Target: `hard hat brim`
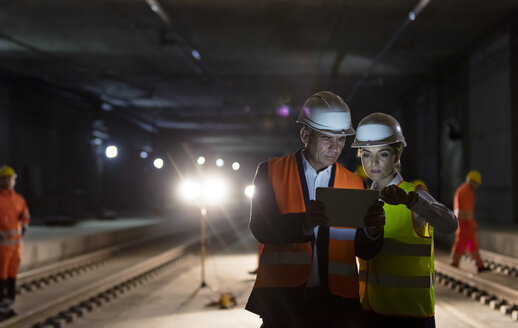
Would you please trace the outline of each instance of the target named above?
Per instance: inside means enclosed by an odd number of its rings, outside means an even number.
[[[331,130],[319,128],[302,120],[297,120],[296,123],[299,123],[311,129],[327,135],[338,136],[350,136],[355,134],[355,130],[352,127],[346,130]]]
[[[402,143],[405,148],[407,144],[405,140],[399,140],[393,141],[395,140],[386,141],[388,140],[368,141],[356,141],[356,140],[352,143],[351,148],[376,147],[374,146],[386,146],[400,142]]]

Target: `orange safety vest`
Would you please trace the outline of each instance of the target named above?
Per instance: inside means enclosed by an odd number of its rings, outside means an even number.
[[[5,189],[0,189],[0,246],[18,246],[21,244],[22,232],[22,227],[28,225],[29,221],[29,212],[25,201],[23,197],[14,191]]]
[[[311,242],[296,243],[265,244],[260,259],[257,277],[254,288],[277,287],[298,287],[306,284],[310,275],[313,253]],[[347,298],[359,298],[358,284],[358,273],[354,248],[354,238],[356,229],[344,228],[330,228],[328,254],[328,274],[329,292]],[[291,213],[302,213],[306,212],[305,197],[308,201],[307,190],[303,190],[301,176],[305,177],[301,163],[297,164],[296,154],[268,160],[269,177],[275,196],[276,201],[281,215]],[[330,183],[337,188],[364,189],[363,184],[360,178],[339,164],[334,163]],[[339,234],[335,229],[348,229],[351,233]]]
[[[470,185],[465,182],[456,190],[454,198],[454,212],[456,216],[457,216],[459,220],[474,220],[474,211],[475,205],[474,192]]]

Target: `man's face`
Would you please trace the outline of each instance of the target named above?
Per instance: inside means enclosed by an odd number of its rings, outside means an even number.
[[[471,186],[473,190],[477,189],[480,185],[480,184],[470,179],[468,179],[468,182]]]
[[[0,188],[4,189],[13,190],[15,185],[16,180],[16,176],[13,175],[13,176],[4,177],[0,178]]]
[[[317,172],[331,165],[336,162],[345,144],[346,137],[342,135],[329,135],[316,131],[312,131],[306,128],[303,128],[300,133],[301,139],[305,146],[305,150],[304,154],[308,161]]]

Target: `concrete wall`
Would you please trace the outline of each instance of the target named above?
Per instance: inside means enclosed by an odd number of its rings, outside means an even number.
[[[13,166],[18,174],[16,190],[26,198],[33,216],[67,216],[75,219],[95,216],[107,209],[123,214],[122,211],[137,212],[163,206],[163,190],[170,189],[169,172],[157,172],[150,160],[145,161],[140,158],[138,145],[146,144],[152,136],[121,117],[115,110],[111,112],[102,111],[99,101],[84,95],[71,94],[66,91],[28,79],[20,80],[14,77],[4,76],[0,81],[0,165],[7,164]],[[104,155],[104,149],[110,142],[119,146],[119,158],[109,161]],[[99,121],[103,126],[106,137],[101,145],[93,145],[94,131],[100,130]],[[152,193],[158,189],[160,193]]]
[[[483,176],[483,184],[476,192],[476,215],[479,222],[490,223],[512,223],[512,193],[511,180],[512,176],[511,153],[511,121],[510,112],[511,106],[510,81],[510,53],[509,34],[506,33],[490,41],[469,57],[469,113],[468,117],[469,127],[468,160],[465,169],[479,169]]]

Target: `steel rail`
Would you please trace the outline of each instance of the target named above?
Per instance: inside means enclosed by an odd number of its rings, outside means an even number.
[[[163,237],[157,238],[150,238],[137,241],[129,242],[119,245],[106,248],[88,253],[33,269],[24,271],[18,274],[17,283],[20,288],[31,284],[32,282],[45,279],[55,275],[59,275],[69,270],[77,270],[85,266],[91,265],[111,257],[115,254],[125,250],[148,242],[154,239],[159,239]]]
[[[26,313],[20,314],[12,318],[2,322],[2,326],[8,328],[22,328],[33,327],[39,323],[39,326],[44,326],[45,320],[60,313],[66,321],[66,311],[76,311],[74,305],[92,306],[91,303],[102,302],[100,298],[107,297],[105,293],[115,292],[125,284],[165,264],[181,257],[189,253],[189,248],[199,244],[199,236],[193,237],[181,245],[177,246],[170,250],[127,268],[123,270],[112,274],[96,282],[52,300]]]

